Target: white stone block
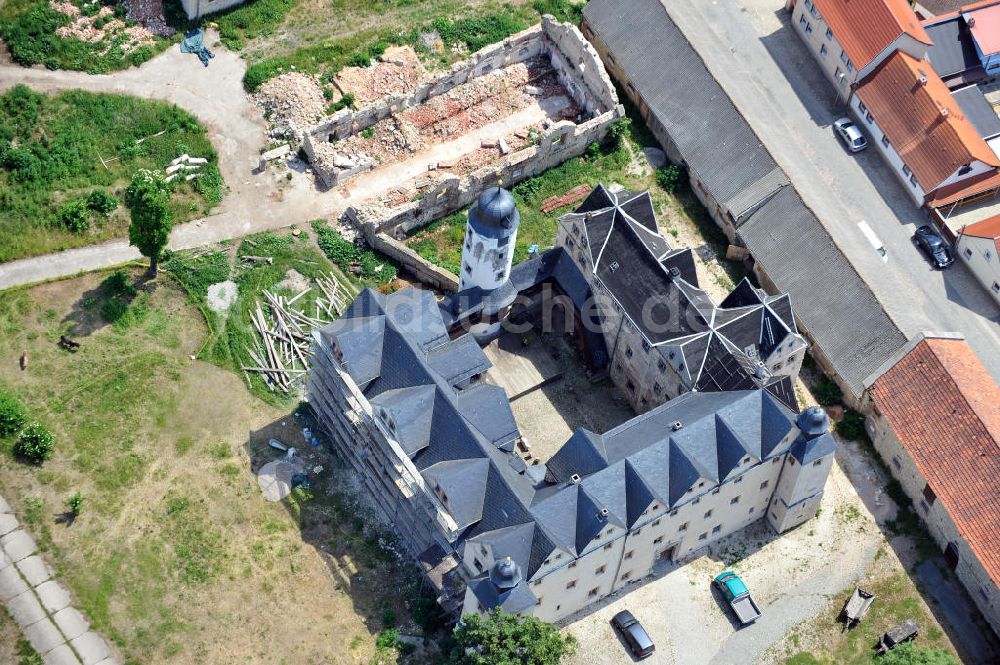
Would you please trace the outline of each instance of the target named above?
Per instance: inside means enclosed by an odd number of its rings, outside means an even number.
[[[80,665],[80,661],[76,657],[68,645],[62,644],[43,656],[43,663],[46,665]]]
[[[45,617],[45,612],[38,600],[33,591],[27,590],[9,601],[7,607],[10,614],[19,625],[23,627],[29,626]]]
[[[0,536],[5,535],[13,531],[19,527],[18,522],[16,518],[13,514],[5,513],[0,513]]]
[[[48,580],[37,587],[35,590],[45,609],[50,613],[54,613],[59,611],[70,605],[71,598],[67,590],[59,583],[53,580]]]
[[[71,641],[73,647],[79,655],[84,665],[96,665],[111,656],[110,650],[102,637],[93,631],[89,631]]]
[[[71,606],[65,608],[54,614],[53,619],[67,640],[72,640],[87,632],[90,627],[89,623],[82,613],[75,608]]]
[[[54,573],[41,557],[37,555],[32,555],[20,561],[16,564],[22,575],[29,585],[33,587],[37,586],[50,579]]]
[[[0,602],[6,602],[30,589],[23,579],[15,566],[9,564],[9,559],[8,564],[0,569]]]
[[[25,636],[34,648],[39,654],[43,654],[47,653],[56,647],[65,643],[65,639],[60,632],[49,618],[46,617],[41,620],[31,625],[24,629]]]

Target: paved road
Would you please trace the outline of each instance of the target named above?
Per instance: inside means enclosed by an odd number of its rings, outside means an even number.
[[[53,572],[39,555],[34,541],[28,533],[21,528],[5,500],[0,495],[0,601],[23,631],[25,636],[47,665],[118,665],[106,641],[98,634],[90,629],[89,621],[71,605],[71,597],[64,587],[52,578]]]
[[[905,334],[912,336],[921,331],[961,331],[994,377],[1000,382],[1000,310],[963,264],[944,272],[934,271],[909,240],[916,226],[927,221],[926,213],[916,208],[874,149],[852,156],[834,136],[829,125],[846,110],[837,106],[832,90],[807,50],[790,28],[782,0],[668,0],[665,7],[712,72],[793,182],[805,202],[815,211],[837,243],[872,288],[890,316]],[[866,220],[888,248],[889,260],[884,264],[857,229],[857,222]]]

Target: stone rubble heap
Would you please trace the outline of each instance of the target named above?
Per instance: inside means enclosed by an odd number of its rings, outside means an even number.
[[[253,97],[255,103],[270,122],[273,136],[295,136],[325,115],[328,103],[323,94],[322,88],[316,77],[296,72],[291,72],[271,79],[264,83]]]
[[[360,106],[391,95],[403,94],[413,91],[420,82],[427,78],[428,74],[414,50],[409,46],[387,48],[379,61],[368,67],[345,67],[335,77],[336,86],[344,92],[354,94],[356,105]]]

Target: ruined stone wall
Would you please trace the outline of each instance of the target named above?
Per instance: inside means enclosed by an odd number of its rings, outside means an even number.
[[[367,242],[374,250],[383,254],[399,264],[420,282],[431,286],[438,290],[450,292],[458,292],[459,278],[452,273],[432,264],[402,243],[383,233],[374,232],[372,228],[368,227],[365,234]]]
[[[301,139],[303,148],[320,178],[329,186],[335,186],[344,179],[368,167],[344,171],[331,164],[325,144],[347,138],[394,114],[418,105],[484,74],[547,54],[561,83],[590,120],[606,116],[610,113],[621,113],[616,92],[598,54],[575,26],[557,21],[551,16],[545,15],[540,24],[480,50],[431,79],[420,84],[410,93],[385,97],[356,110],[344,108],[304,131]]]

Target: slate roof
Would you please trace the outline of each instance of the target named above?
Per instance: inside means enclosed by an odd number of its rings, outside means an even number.
[[[981,67],[981,63],[977,54],[965,21],[958,14],[944,19],[925,23],[925,28],[934,43],[927,51],[927,57],[936,72],[944,79],[948,78],[969,70]]]
[[[1000,531],[997,526],[1000,515],[1000,421],[1000,388],[963,339],[923,339],[872,384],[871,394],[875,404],[919,470],[994,583],[1000,585]]]
[[[732,212],[737,221],[749,210],[789,181],[749,125],[705,66],[702,60],[669,16],[660,0],[592,0],[582,9],[586,23],[613,55],[615,65],[623,71],[655,121],[649,123],[654,132],[659,133],[657,125],[664,128],[692,173],[701,181],[711,197]]]
[[[792,188],[784,188],[749,218],[739,230],[738,234],[757,261],[766,268],[767,276],[777,289],[788,293],[795,302],[796,316],[855,395],[860,397],[864,380],[906,343],[906,338],[889,318],[870,289],[836,245],[826,230]]]
[[[906,0],[814,0],[815,5],[833,32],[834,36],[847,53],[856,67],[862,68],[868,64],[903,33],[908,34],[919,42],[930,44],[931,40]]]
[[[788,295],[768,296],[743,280],[719,306],[699,287],[691,249],[673,250],[658,230],[653,205],[648,193],[612,192],[599,184],[576,210],[562,217],[561,222],[586,229],[587,248],[595,277],[614,298],[650,344],[657,347],[672,361],[681,354],[674,366],[690,386],[702,390],[747,390],[758,386],[756,377],[767,378],[759,372],[758,358],[765,358],[791,335],[798,335]]]
[[[654,500],[672,508],[695,497],[687,492],[702,480],[708,481],[709,489],[739,474],[744,457],[755,463],[788,452],[798,441],[787,436],[796,429],[796,412],[764,389],[716,393],[686,393],[601,435],[580,429],[546,464],[552,477],[567,486],[532,507],[533,514],[558,526],[557,541],[581,552],[606,522],[631,527]],[[557,519],[573,510],[578,514],[576,520]],[[828,436],[821,449],[827,450],[834,440]],[[602,516],[601,509],[607,509],[607,516]],[[573,483],[574,475],[583,479]]]
[[[989,139],[1000,135],[1000,120],[992,106],[986,99],[978,85],[971,85],[953,91],[951,95],[982,138]]]

